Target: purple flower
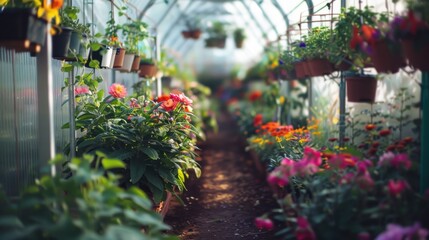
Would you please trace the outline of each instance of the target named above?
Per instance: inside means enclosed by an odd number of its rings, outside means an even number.
[[[300,48],[305,48],[306,47],[306,43],[304,42],[300,42],[299,45]]]
[[[279,65],[283,65],[284,63],[285,62],[281,59],[278,60]]]
[[[420,223],[415,223],[415,224],[411,226],[405,227],[395,224],[388,224],[385,232],[383,232],[377,236],[376,240],[395,240],[410,239],[425,240],[428,235],[428,230],[423,228],[421,228]]]

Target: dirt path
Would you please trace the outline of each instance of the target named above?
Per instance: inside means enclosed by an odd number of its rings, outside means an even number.
[[[255,239],[274,239],[274,232],[258,231],[253,223],[254,218],[274,208],[276,204],[264,179],[255,172],[249,154],[244,151],[244,144],[240,137],[237,127],[229,117],[225,114],[218,119],[220,128],[219,134],[208,134],[207,139],[201,153],[203,172],[202,177],[189,187],[183,196],[186,206],[180,206],[174,203],[164,220],[173,227],[172,233],[179,235],[181,239],[188,240],[193,239],[204,240]]]

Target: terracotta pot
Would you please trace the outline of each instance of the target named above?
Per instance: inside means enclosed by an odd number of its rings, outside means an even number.
[[[202,32],[200,31],[202,30],[194,30],[190,31],[190,37],[193,39],[199,39]]]
[[[186,39],[192,38],[191,37],[191,32],[189,31],[182,31],[182,36]]]
[[[314,75],[312,74],[308,60],[304,60],[306,61],[303,61],[303,65],[304,73],[305,77],[310,77]]]
[[[301,79],[299,78],[304,78],[306,77],[305,72],[304,65],[305,63],[301,61],[302,62],[298,62],[293,66],[295,66],[296,78]]]
[[[140,68],[140,63],[141,57],[139,55],[135,55],[134,59],[132,64],[131,71],[134,72],[138,71]]]
[[[53,36],[52,39],[52,57],[59,60],[65,60],[67,59],[68,51],[70,44],[71,37],[72,33],[72,29],[67,27],[62,27],[60,33]]]
[[[408,60],[408,64],[413,67],[422,71],[429,71],[429,62],[427,59],[429,55],[429,41],[425,41],[422,39],[417,38],[415,39],[405,39],[401,41],[403,51],[404,55]]]
[[[316,76],[321,76],[331,74],[334,70],[333,64],[326,59],[312,59],[307,61],[310,69],[311,75],[315,77]]]
[[[126,52],[125,48],[116,48],[115,57],[114,59],[113,68],[118,68],[120,69],[123,65]]]
[[[140,69],[139,76],[145,78],[151,78],[155,76],[157,72],[157,69],[155,65],[147,64],[140,64]]]
[[[47,21],[37,17],[35,9],[31,8],[6,8],[1,10],[0,17],[0,22],[4,23],[0,29],[0,46],[13,49],[19,52],[26,51],[33,51],[37,53],[45,43],[46,37],[48,31],[47,26]]]
[[[395,73],[399,71],[399,68],[405,67],[406,63],[401,50],[401,45],[398,43],[389,42],[386,40],[381,40],[376,42],[373,46],[372,53],[370,56],[374,67],[378,72],[383,73]]]
[[[236,40],[234,41],[235,43],[236,48],[242,48],[244,43],[244,40]]]
[[[206,45],[205,46],[209,48],[215,47],[218,48],[225,48],[226,37],[221,37],[223,38],[209,38],[205,40]]]
[[[375,77],[366,75],[364,76],[354,76],[346,77],[347,97],[348,101],[350,102],[373,103],[375,100],[377,85],[377,81]]]

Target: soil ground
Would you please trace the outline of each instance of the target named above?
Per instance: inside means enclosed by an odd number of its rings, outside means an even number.
[[[277,205],[263,176],[257,173],[250,156],[245,150],[245,144],[238,131],[238,127],[227,114],[222,114],[218,119],[219,133],[209,133],[200,153],[202,169],[203,174],[200,179],[194,180],[182,196],[185,206],[173,202],[165,219],[166,223],[172,226],[171,233],[179,236],[184,240],[202,240],[217,239],[221,240],[244,239],[249,239],[273,240],[275,231],[259,231],[254,224],[255,218],[277,207]]]

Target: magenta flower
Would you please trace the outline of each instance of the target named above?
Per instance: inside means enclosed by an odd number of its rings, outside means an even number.
[[[395,155],[395,154],[391,152],[387,152],[380,157],[378,164],[378,166],[389,166],[399,169],[402,167],[407,170],[411,168],[412,163],[407,154],[401,154]]]
[[[127,91],[124,85],[117,83],[113,83],[109,88],[109,94],[115,98],[123,98],[127,95]]]
[[[84,94],[89,94],[89,88],[86,86],[77,86],[76,88],[75,86],[74,94],[75,92],[75,96],[86,95]]]
[[[360,240],[371,240],[371,237],[369,233],[367,232],[361,232],[357,235],[357,239]]]
[[[316,238],[316,236],[309,223],[307,219],[303,216],[299,216],[298,218],[297,216],[297,228],[295,232],[295,236],[297,240],[315,240]]]
[[[191,105],[193,102],[193,101],[182,93],[170,93],[170,98],[177,102],[181,102],[183,104],[187,106]]]
[[[267,178],[267,182],[272,185],[277,185],[281,187],[283,187],[287,185],[289,181],[288,177],[290,176],[286,174],[281,167],[278,167],[269,174]]]
[[[268,230],[268,231],[273,229],[274,228],[274,224],[273,223],[270,219],[261,217],[257,217],[254,222],[256,226],[259,230]]]
[[[131,98],[130,101],[130,107],[133,108],[138,108],[142,107],[138,104],[138,100],[134,98]]]
[[[367,174],[360,175],[355,178],[355,180],[359,188],[361,188],[363,190],[371,190],[374,186],[375,185],[374,181],[371,177],[369,173],[365,173]]]
[[[415,224],[411,226],[405,227],[395,224],[388,224],[385,232],[383,232],[376,237],[376,240],[396,240],[409,239],[424,240],[427,238],[428,234],[428,230],[420,226],[420,223],[415,223]]]
[[[405,180],[400,180],[396,181],[392,180],[389,180],[387,187],[389,194],[394,197],[400,197],[401,193],[406,189],[407,189],[409,185],[408,184]]]

